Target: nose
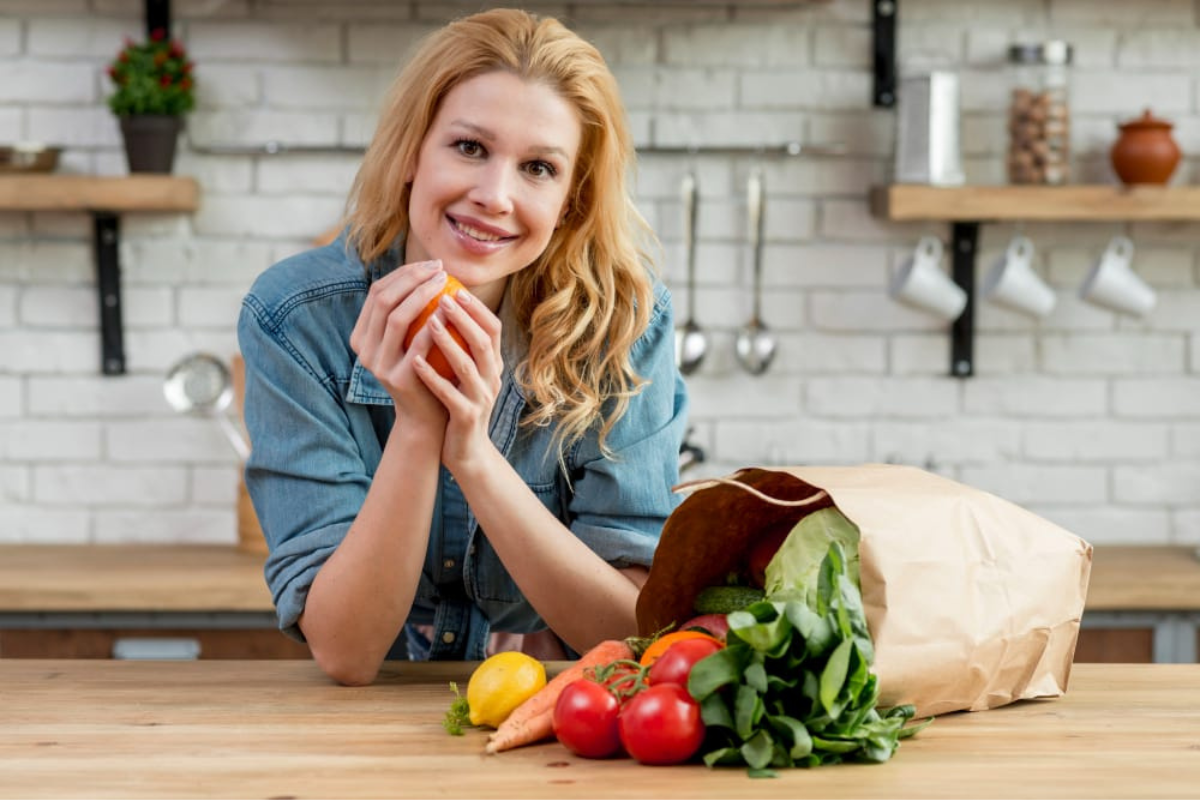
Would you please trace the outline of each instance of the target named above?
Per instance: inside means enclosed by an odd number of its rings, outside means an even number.
[[[477,174],[477,179],[468,196],[471,201],[491,214],[506,214],[512,211],[513,203],[512,169],[498,158],[483,166]]]

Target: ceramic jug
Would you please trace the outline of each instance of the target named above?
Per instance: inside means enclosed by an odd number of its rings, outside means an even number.
[[[1141,117],[1118,125],[1121,132],[1111,151],[1111,161],[1114,171],[1124,184],[1166,184],[1181,159],[1181,151],[1171,135],[1172,124],[1168,121],[1155,118],[1147,108]]]

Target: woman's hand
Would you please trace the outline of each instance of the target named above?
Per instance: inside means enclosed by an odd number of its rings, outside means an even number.
[[[433,424],[445,425],[446,411],[414,371],[414,357],[428,353],[432,343],[429,327],[422,328],[406,351],[403,345],[406,332],[425,306],[439,294],[445,284],[446,275],[439,260],[404,264],[373,283],[350,337],[350,345],[363,365],[378,379],[395,403],[398,416],[426,418]]]
[[[488,429],[493,407],[500,390],[503,365],[501,350],[501,322],[486,305],[467,291],[461,290],[453,296],[444,296],[421,334],[428,332],[454,371],[457,383],[441,377],[426,360],[427,347],[413,356],[418,376],[431,393],[442,403],[449,415],[442,452],[442,461],[452,473],[461,478],[467,468],[491,446]],[[447,330],[447,324],[453,327],[466,343],[468,349],[461,348]]]

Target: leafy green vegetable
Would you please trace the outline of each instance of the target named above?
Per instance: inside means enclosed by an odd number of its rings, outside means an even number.
[[[804,516],[793,528],[765,570],[765,592],[771,600],[804,599],[811,607],[816,604],[821,563],[827,552],[829,544],[835,541],[840,543],[848,558],[847,573],[855,586],[860,585],[858,548],[860,533],[857,527],[836,508],[827,507]]]
[[[448,685],[455,696],[443,720],[443,728],[452,735],[462,736],[464,727],[473,727],[470,722],[469,707],[466,697],[461,694],[455,682],[451,681]]]
[[[910,704],[881,712],[875,707],[879,697],[878,679],[870,669],[874,654],[857,578],[857,529],[820,511],[804,519],[821,514],[816,535],[798,524],[768,568],[767,598],[727,617],[730,627],[726,648],[694,665],[689,680],[689,690],[699,703],[710,734],[704,761],[708,766],[745,765],[752,777],[771,777],[776,768],[833,764],[845,761],[882,762],[889,760],[903,738],[913,735],[930,721],[905,727],[916,711]],[[810,570],[811,548],[820,544],[824,556]]]

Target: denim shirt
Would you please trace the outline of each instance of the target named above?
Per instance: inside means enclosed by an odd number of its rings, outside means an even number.
[[[392,398],[350,349],[349,340],[370,283],[401,263],[399,246],[366,268],[343,236],[330,245],[289,257],[260,274],[244,300],[237,330],[246,367],[245,420],[254,447],[246,466],[246,483],[270,550],[264,570],[282,631],[303,642],[297,622],[317,572],[345,536],[363,504],[395,418]],[[488,430],[492,441],[543,504],[578,538],[613,567],[650,564],[664,521],[679,501],[670,489],[678,480],[678,455],[686,422],[687,392],[674,361],[673,313],[667,288],[656,283],[650,325],[631,350],[634,371],[648,382],[606,439],[615,458],[602,457],[594,429],[565,451],[566,475],[556,457],[552,426],[520,426],[527,403],[511,372],[527,349],[527,337],[501,307],[504,374]],[[508,574],[448,470],[441,468],[426,557],[408,623],[434,626],[430,658],[482,659],[490,630],[529,633],[547,627]],[[404,657],[402,631],[389,657]]]

